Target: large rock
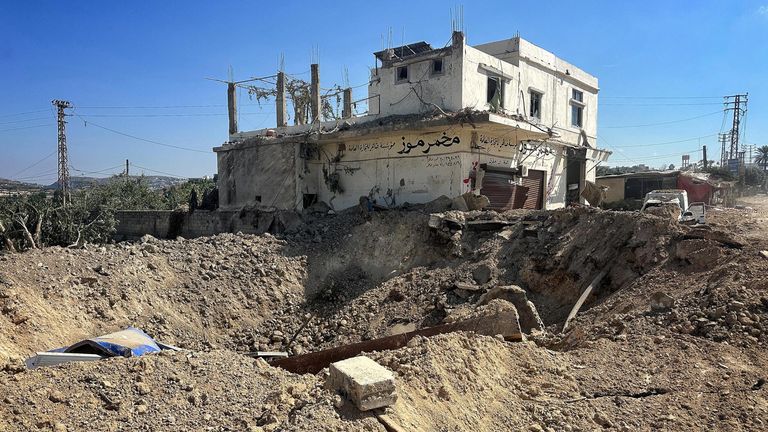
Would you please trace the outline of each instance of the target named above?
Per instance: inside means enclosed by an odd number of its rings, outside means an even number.
[[[472,271],[472,277],[477,284],[481,285],[487,283],[491,279],[492,275],[492,270],[489,266],[485,264],[481,264]]]
[[[495,299],[500,299],[505,300],[513,304],[517,311],[521,328],[523,332],[529,332],[533,330],[544,330],[544,324],[534,304],[527,299],[526,291],[520,287],[515,285],[507,286],[496,286],[484,294],[478,301],[478,305],[484,305]]]
[[[488,197],[484,195],[476,195],[470,192],[468,192],[462,195],[467,206],[470,211],[475,210],[482,210],[491,205]]]
[[[469,331],[488,336],[501,335],[505,340],[514,341],[524,340],[524,336],[521,330],[517,310],[512,303],[502,299],[495,299],[486,304],[478,307],[467,304],[455,310],[444,319],[444,324],[455,324],[453,331]]]
[[[391,405],[395,403],[397,399],[394,377],[391,371],[380,365],[370,358],[363,356],[359,356],[330,364],[329,376],[326,382],[327,387],[337,391],[349,398],[362,412]]]
[[[717,262],[722,254],[720,244],[716,241],[705,239],[686,239],[677,243],[675,249],[675,256],[679,259],[688,262],[696,268],[704,271]]]

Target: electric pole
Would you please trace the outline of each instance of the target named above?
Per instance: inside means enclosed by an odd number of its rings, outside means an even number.
[[[725,97],[725,111],[733,111],[732,126],[730,133],[730,148],[728,154],[728,159],[738,159],[738,154],[741,149],[739,148],[740,130],[740,126],[742,117],[747,111],[748,93],[744,94],[738,94]]]
[[[129,176],[129,161],[130,160],[126,159],[125,164],[125,177],[128,178]]]
[[[707,147],[705,144],[702,148],[703,158],[703,168],[706,170],[708,166],[707,153]]]
[[[72,106],[69,101],[59,100],[53,100],[52,103],[57,109],[58,139],[58,188],[61,193],[63,207],[68,204],[70,191],[67,148],[66,137],[66,128],[65,114],[64,110]]]
[[[730,141],[729,134],[719,134],[718,139],[721,146],[721,156],[720,167],[726,168],[728,164],[729,154],[727,148],[727,143]]]

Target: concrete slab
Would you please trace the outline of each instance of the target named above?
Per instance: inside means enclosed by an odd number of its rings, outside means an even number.
[[[395,403],[397,399],[394,377],[393,373],[370,358],[363,356],[358,356],[330,364],[329,370],[330,374],[326,384],[328,388],[338,391],[347,397],[362,411],[366,411],[391,405]]]

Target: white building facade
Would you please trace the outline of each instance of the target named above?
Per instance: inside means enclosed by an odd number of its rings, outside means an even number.
[[[596,148],[598,79],[519,37],[475,46],[467,46],[463,33],[455,32],[449,45],[436,49],[423,42],[374,53],[378,60],[368,87],[368,115],[335,121],[232,134],[229,143],[217,148],[221,208],[239,208],[254,205],[301,210],[316,201],[324,201],[337,210],[357,205],[362,195],[382,206],[428,202],[442,195],[451,197],[470,192],[489,196],[493,209],[528,208],[553,209],[584,200],[579,196],[587,181],[594,181],[596,164],[607,159],[610,153]]]

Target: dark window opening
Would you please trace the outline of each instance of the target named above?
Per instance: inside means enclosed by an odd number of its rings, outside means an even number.
[[[255,197],[255,201],[261,203],[262,199],[261,195],[256,195]]]
[[[583,102],[583,92],[575,89],[572,89],[572,99],[573,99],[579,102]]]
[[[443,71],[443,59],[434,59],[432,62],[432,73],[435,74],[441,74]]]
[[[534,118],[541,119],[541,108],[542,94],[538,92],[532,91],[530,93],[530,110],[529,115]]]
[[[397,68],[396,73],[396,79],[398,82],[403,81],[407,81],[408,79],[408,66],[401,66]]]
[[[583,127],[583,107],[578,105],[573,104],[571,108],[571,114],[572,126],[577,127]]]
[[[317,194],[303,194],[303,208],[308,208],[317,202]]]
[[[503,108],[504,104],[503,87],[503,82],[500,77],[488,77],[487,84],[487,101],[491,106],[496,109]]]

